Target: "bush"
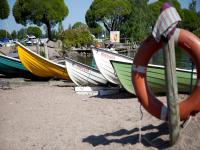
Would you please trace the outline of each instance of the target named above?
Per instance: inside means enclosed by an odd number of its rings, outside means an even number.
[[[63,41],[63,47],[67,49],[70,49],[72,47],[79,47],[83,46],[86,47],[90,46],[93,42],[93,38],[89,31],[86,29],[68,29],[63,32],[61,36],[61,40]]]

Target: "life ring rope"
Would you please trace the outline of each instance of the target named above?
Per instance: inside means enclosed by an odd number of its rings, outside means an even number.
[[[160,119],[162,120],[166,120],[168,113],[168,109],[164,104],[161,109]]]
[[[198,81],[197,79],[197,84],[195,85],[200,86],[200,78]]]

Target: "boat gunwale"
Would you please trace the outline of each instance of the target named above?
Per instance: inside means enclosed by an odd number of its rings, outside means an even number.
[[[165,67],[161,65],[148,64],[148,67],[154,68],[155,67],[162,69],[166,68]],[[192,71],[193,70],[186,69],[176,68],[177,71],[183,72],[192,73]],[[132,63],[126,62],[115,60],[110,60],[110,61],[123,63],[126,64],[134,64]],[[194,73],[196,74],[197,73],[195,69],[193,72]],[[133,59],[132,58],[132,60],[133,60]]]
[[[7,58],[5,59],[10,59],[18,62],[21,63],[21,61],[19,59],[8,56],[1,54],[0,53],[0,57]]]
[[[74,62],[85,67],[89,68],[98,73],[100,73],[100,71],[99,70],[88,65],[82,63],[74,60],[68,57],[65,57],[65,61],[69,61]]]
[[[107,50],[100,48],[92,48],[92,53],[94,49],[95,51],[99,52],[97,51],[102,51],[113,55],[120,56],[124,58],[132,59],[133,58],[119,53],[115,53],[112,51]]]

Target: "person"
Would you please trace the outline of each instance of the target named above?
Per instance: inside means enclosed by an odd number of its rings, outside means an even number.
[[[101,47],[100,43],[98,43],[94,46],[97,48],[100,48]]]
[[[113,45],[112,41],[110,41],[107,47],[107,48],[111,49],[112,48],[114,44]]]

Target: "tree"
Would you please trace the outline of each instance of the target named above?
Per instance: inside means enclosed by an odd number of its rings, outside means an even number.
[[[53,29],[52,32],[52,38],[54,41],[58,40],[58,39],[60,35],[60,34],[57,30]]]
[[[22,24],[22,25],[26,25],[29,23],[33,23],[39,25],[45,24],[47,28],[48,36],[49,39],[52,39],[51,32],[51,30],[52,26],[53,26],[59,22],[61,22],[68,14],[68,7],[65,5],[64,0],[20,0],[16,0],[16,1],[13,8],[13,14],[16,22]]]
[[[42,34],[42,32],[40,28],[35,26],[33,27],[34,26],[30,26],[29,28],[28,26],[27,33],[29,35],[33,35],[37,38],[40,38]]]
[[[0,38],[10,38],[10,35],[6,30],[0,29]]]
[[[90,28],[85,24],[81,22],[77,22],[73,24],[75,25],[72,26],[72,29],[80,29],[89,31],[91,33],[97,37],[101,34],[102,34],[103,29],[102,28],[101,26],[97,24],[97,27],[95,28]]]
[[[13,30],[13,32],[11,34],[12,39],[16,39],[17,38],[17,34],[16,30]]]
[[[68,29],[72,29],[72,27],[70,23],[68,26]]]
[[[199,27],[199,21],[198,14],[193,11],[187,9],[183,9],[182,11],[183,13],[182,18],[181,27],[190,31],[194,33]]]
[[[196,9],[197,4],[196,0],[192,0],[192,1],[189,5],[189,10],[196,12],[197,12]]]
[[[9,6],[7,0],[0,0],[0,19],[4,19],[8,18],[9,14]]]
[[[103,30],[102,26],[98,24],[95,25],[89,28],[90,32],[96,37],[98,37],[101,33],[102,35]]]
[[[196,3],[198,2],[196,0],[192,0],[192,1],[189,5],[189,10],[190,10],[196,14],[195,17],[193,13],[192,18],[190,18],[190,19],[194,18],[193,19],[199,18],[197,20],[199,21],[195,21],[196,26],[197,28],[192,32],[195,34],[200,37],[200,10],[198,13],[197,8],[200,8],[200,3]],[[186,11],[185,14],[186,12],[185,18],[188,22],[189,17],[188,19],[186,16],[187,15],[190,15],[188,14],[187,13]]]
[[[88,26],[85,24],[81,22],[77,22],[73,24],[75,25],[72,26],[72,29],[88,29]]]
[[[63,32],[64,30],[62,23],[62,22],[63,21],[59,22],[58,27],[58,32],[59,34]]]
[[[17,33],[17,38],[21,40],[22,39],[26,38],[27,33],[26,29],[27,30],[26,28],[21,28]]]
[[[147,0],[130,0],[131,6],[131,14],[125,19],[127,20],[124,24],[121,29],[121,35],[124,37],[132,37],[130,38],[134,41],[143,41],[145,37],[149,34],[151,25],[151,19],[150,10],[148,7],[148,5]]]
[[[103,23],[104,26],[109,32],[113,30],[119,30],[121,25],[122,25],[126,16],[130,14],[131,10],[131,8],[130,4],[128,0],[94,0],[92,4],[86,14],[86,17],[85,15],[87,25],[92,28],[98,26],[95,24]]]

